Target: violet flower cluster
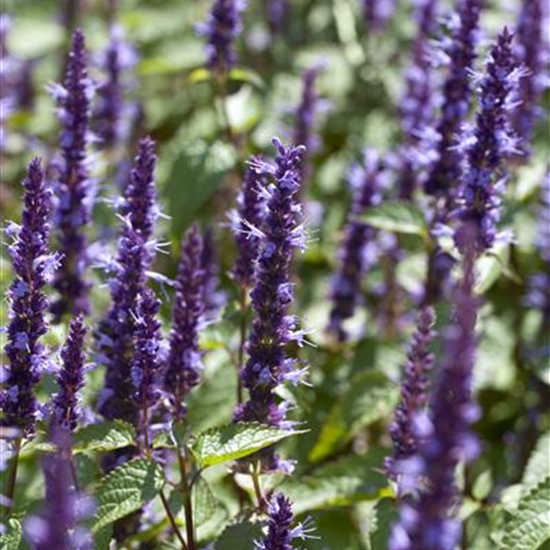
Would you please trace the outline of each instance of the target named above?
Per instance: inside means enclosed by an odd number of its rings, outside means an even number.
[[[352,202],[344,232],[344,236],[338,252],[338,266],[331,283],[330,297],[333,302],[327,330],[341,341],[347,340],[348,335],[343,325],[345,321],[353,316],[357,305],[362,302],[361,283],[364,275],[377,259],[377,248],[374,242],[377,230],[359,219],[365,210],[380,203],[387,176],[381,160],[375,151],[367,150],[364,155],[363,164],[358,164],[352,167],[349,176],[349,182],[353,193]]]
[[[397,0],[362,0],[363,13],[365,22],[369,31],[380,32],[384,30],[388,22],[392,17],[395,11],[397,3]]]
[[[207,66],[214,71],[222,74],[233,68],[237,60],[234,43],[235,39],[242,31],[242,14],[246,6],[246,0],[213,0],[213,4],[211,10],[205,23],[197,26],[197,30],[199,34],[207,39]]]
[[[274,36],[283,33],[287,24],[291,9],[291,6],[289,0],[267,0],[265,8],[267,22],[272,36]]]
[[[209,322],[215,320],[223,306],[225,301],[225,295],[219,288],[220,283],[219,276],[219,264],[217,256],[216,244],[213,230],[209,228],[203,232],[203,242],[201,258],[201,264],[204,275],[204,282],[203,286],[205,307],[205,320]]]
[[[54,285],[59,294],[58,300],[52,304],[52,312],[58,322],[67,313],[89,313],[88,292],[91,284],[83,278],[88,262],[86,226],[90,221],[92,194],[87,147],[90,140],[89,126],[90,102],[93,88],[87,73],[87,59],[84,34],[78,29],[74,34],[67,65],[67,70],[63,86],[53,84],[50,88],[59,105],[58,114],[62,128],[59,140],[60,157],[56,163],[57,172],[56,191],[58,201],[55,217],[56,235],[63,258],[60,268],[56,274]]]
[[[182,244],[180,261],[175,285],[176,291],[175,303],[173,309],[172,329],[170,333],[170,340],[164,384],[165,390],[169,394],[174,417],[179,420],[184,419],[186,412],[185,399],[192,389],[198,385],[202,368],[202,355],[199,349],[199,332],[204,320],[205,308],[205,274],[202,263],[203,243],[198,226],[194,225],[186,234]]]
[[[23,182],[24,194],[24,207],[20,226],[12,224],[7,228],[7,232],[14,240],[8,249],[15,277],[7,293],[9,308],[9,324],[7,328],[7,342],[5,349],[8,367],[2,376],[3,387],[0,394],[0,402],[3,413],[2,425],[15,427],[21,430],[23,435],[28,436],[33,434],[38,410],[38,405],[34,391],[47,362],[46,351],[40,340],[47,331],[45,313],[49,304],[43,288],[50,282],[59,263],[59,255],[49,253],[48,244],[50,233],[51,191],[45,181],[40,159],[36,158],[29,164],[26,178]]]
[[[288,404],[276,397],[275,390],[287,380],[297,384],[303,371],[296,368],[296,360],[287,355],[286,346],[292,340],[300,341],[302,333],[297,327],[297,319],[288,312],[294,297],[293,284],[289,278],[294,249],[304,249],[305,243],[301,206],[297,201],[300,185],[300,173],[302,158],[305,150],[303,146],[285,146],[275,137],[273,143],[277,152],[274,164],[261,162],[252,166],[260,173],[270,177],[274,181],[267,188],[267,211],[262,230],[262,241],[256,269],[254,288],[251,293],[251,299],[254,318],[246,349],[249,358],[241,372],[242,384],[249,392],[249,399],[237,408],[233,419],[238,422],[259,422],[283,428],[290,428],[292,424],[286,419]],[[282,467],[274,453],[269,453],[263,464],[266,470]]]
[[[123,224],[115,266],[115,273],[110,282],[111,300],[111,307],[106,317],[101,324],[97,337],[101,360],[106,367],[105,387],[99,411],[108,418],[135,421],[136,410],[132,396],[134,392],[131,375],[134,340],[138,299],[147,282],[147,276],[157,245],[153,235],[154,224],[158,214],[155,198],[154,171],[156,160],[153,140],[144,137],[139,144],[139,148],[119,212]]]
[[[67,340],[61,352],[62,365],[57,375],[56,379],[58,390],[52,401],[52,409],[53,423],[68,432],[74,432],[82,415],[80,408],[80,393],[85,384],[85,361],[86,357],[84,349],[86,330],[82,314],[71,320]]]
[[[500,216],[501,197],[505,179],[502,169],[502,161],[513,153],[517,153],[517,139],[513,133],[510,122],[510,111],[514,108],[515,93],[519,80],[526,74],[523,69],[519,68],[514,56],[512,46],[513,35],[505,28],[499,35],[496,43],[492,48],[485,65],[485,72],[479,79],[479,110],[476,116],[476,124],[472,137],[466,140],[466,167],[461,179],[462,186],[459,209],[459,217],[464,223],[462,227],[476,224],[477,252],[480,253],[492,247],[497,237],[497,226]],[[455,239],[460,249],[468,245],[458,229]]]

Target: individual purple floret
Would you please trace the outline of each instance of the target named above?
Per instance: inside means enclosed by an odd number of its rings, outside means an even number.
[[[418,450],[418,440],[414,428],[414,421],[417,414],[424,411],[428,402],[428,377],[433,365],[434,357],[429,348],[434,336],[433,326],[435,319],[435,314],[432,307],[428,306],[420,310],[418,322],[407,357],[401,387],[401,400],[396,409],[394,420],[390,427],[390,433],[394,447],[392,456],[387,461],[386,465],[389,476],[399,483],[401,462],[414,456]]]
[[[53,413],[54,423],[69,432],[73,432],[77,426],[82,414],[80,407],[80,393],[85,384],[85,359],[84,344],[86,333],[83,316],[79,315],[71,320],[68,337],[64,347],[61,352],[62,365],[56,380],[59,389],[53,400]]]
[[[197,30],[199,34],[207,39],[207,66],[212,70],[218,73],[225,73],[233,67],[237,61],[237,57],[234,46],[234,42],[236,38],[242,31],[242,14],[246,6],[246,0],[213,0],[213,4],[206,22],[197,26]]]
[[[59,140],[60,155],[56,185],[56,191],[58,202],[55,218],[56,234],[63,259],[55,278],[54,285],[60,296],[52,305],[51,310],[58,322],[67,313],[89,313],[88,291],[91,285],[84,277],[88,262],[87,252],[88,241],[85,229],[90,220],[92,193],[86,148],[89,142],[89,117],[92,86],[87,74],[87,58],[84,35],[81,30],[76,30],[74,34],[63,86],[55,85],[50,88],[58,102],[58,115],[62,128]]]
[[[402,502],[398,522],[394,526],[390,542],[390,550],[453,550],[458,547],[462,530],[457,514],[460,501],[460,495],[455,481],[456,469],[461,461],[469,462],[479,453],[479,444],[471,430],[472,423],[477,419],[478,411],[472,400],[472,377],[476,347],[475,325],[479,300],[473,296],[475,247],[471,246],[467,251],[463,263],[463,281],[454,290],[453,300],[454,311],[452,321],[444,335],[443,350],[443,361],[430,403],[430,413],[416,417],[415,428],[420,437],[418,457],[409,460],[408,471],[404,468],[403,475],[409,475],[417,480],[410,485],[418,487],[420,479],[424,488],[416,499],[407,499]],[[475,235],[470,232],[471,239],[475,239]]]
[[[166,372],[164,384],[166,392],[171,395],[171,404],[175,418],[179,420],[183,419],[186,413],[185,398],[194,387],[198,385],[202,368],[202,354],[199,349],[199,332],[204,319],[205,308],[204,293],[205,275],[202,265],[202,259],[203,243],[198,226],[194,225],[186,234],[182,244],[181,255],[176,282],[176,296],[173,311],[173,318]]]
[[[98,337],[98,346],[102,361],[106,368],[105,388],[100,405],[100,412],[108,418],[135,421],[135,404],[132,399],[131,364],[134,349],[135,315],[138,297],[147,284],[147,274],[153,258],[157,244],[153,236],[153,228],[158,212],[155,202],[154,173],[156,158],[154,152],[154,142],[148,138],[140,140],[138,154],[136,158],[119,212],[123,224],[115,266],[116,271],[110,282],[111,298],[111,307],[105,320],[101,323]]]
[[[101,56],[99,63],[105,74],[105,79],[98,88],[98,103],[95,111],[96,131],[101,141],[102,147],[111,148],[121,143],[128,135],[131,123],[131,118],[134,110],[131,105],[126,103],[124,96],[129,84],[126,73],[134,67],[137,61],[136,53],[125,40],[122,28],[117,25],[112,25],[110,32],[110,41],[108,46]]]
[[[297,201],[300,185],[300,173],[302,158],[305,150],[304,146],[286,147],[275,137],[273,143],[278,152],[273,165],[261,162],[252,166],[260,173],[271,177],[274,181],[265,189],[268,195],[267,212],[263,227],[261,250],[257,264],[254,287],[251,293],[251,298],[254,320],[246,348],[248,360],[241,372],[242,384],[249,392],[249,399],[237,408],[234,418],[238,422],[258,422],[289,429],[292,424],[286,418],[288,404],[279,400],[275,393],[276,389],[287,380],[297,384],[303,371],[295,369],[296,360],[287,355],[286,346],[292,340],[300,340],[303,333],[298,329],[296,318],[288,313],[294,298],[293,282],[289,279],[294,248],[304,249],[305,243],[301,206]],[[266,470],[280,467],[277,458],[272,452],[263,464]]]
[[[448,73],[443,88],[443,99],[440,118],[436,128],[438,142],[436,147],[437,153],[437,160],[433,165],[424,186],[426,193],[433,195],[444,195],[448,198],[457,192],[456,186],[460,176],[460,153],[453,147],[469,110],[471,99],[471,90],[470,75],[476,55],[476,50],[479,18],[484,0],[461,0],[458,10],[458,21],[447,53],[449,61]]]
[[[365,22],[369,31],[380,32],[384,30],[388,22],[394,14],[398,0],[362,0],[363,13]]]
[[[344,322],[353,316],[356,306],[362,302],[361,287],[361,281],[366,271],[377,260],[377,250],[373,242],[376,232],[374,228],[359,219],[366,209],[380,203],[382,199],[382,191],[386,174],[378,154],[372,150],[367,150],[364,155],[363,164],[358,164],[352,167],[349,176],[349,180],[353,195],[352,202],[348,216],[343,239],[338,254],[338,267],[331,283],[330,297],[332,301],[332,306],[327,330],[341,341],[347,340],[348,335],[343,326]]]
[[[500,217],[501,195],[505,180],[502,170],[502,162],[506,157],[518,152],[516,136],[513,134],[509,119],[511,110],[516,106],[513,102],[519,79],[524,76],[525,71],[519,68],[514,56],[512,46],[513,35],[506,28],[499,34],[496,44],[492,47],[485,65],[485,72],[479,79],[479,110],[476,116],[476,124],[472,136],[465,140],[466,167],[461,179],[462,187],[459,208],[459,218],[467,225],[476,224],[477,252],[480,253],[492,247],[497,235],[497,224]],[[463,248],[466,244],[459,229],[455,238],[458,247]]]
[[[307,529],[305,525],[301,523],[295,524],[295,519],[293,514],[291,501],[283,493],[277,493],[271,499],[268,510],[267,532],[261,541],[255,541],[255,550],[291,550],[295,547],[293,542],[297,539],[303,540],[307,537]]]
[[[44,316],[49,304],[43,289],[52,280],[53,274],[59,263],[59,257],[55,254],[49,254],[48,243],[50,232],[51,192],[45,182],[40,160],[36,158],[29,164],[27,176],[23,183],[24,191],[24,206],[21,225],[10,224],[5,232],[14,239],[8,250],[11,259],[15,276],[7,294],[9,306],[9,321],[5,351],[7,358],[7,372],[2,374],[3,388],[0,394],[0,402],[3,413],[2,425],[17,427],[26,436],[32,435],[35,428],[37,409],[37,403],[34,391],[47,361],[46,351],[39,339],[47,332]]]
[[[514,128],[517,134],[521,139],[521,148],[524,156],[530,154],[533,132],[537,122],[543,115],[543,110],[540,104],[540,100],[547,83],[547,74],[545,70],[549,52],[548,33],[544,36],[545,21],[547,23],[544,12],[544,0],[523,0],[516,30],[517,39],[516,52],[518,62],[527,68],[529,74],[521,81],[519,95],[521,102],[516,111],[514,122]]]
[[[252,288],[254,280],[255,264],[258,257],[261,241],[263,223],[266,215],[266,198],[263,190],[266,184],[265,178],[250,166],[245,173],[242,189],[237,198],[237,210],[231,213],[231,225],[234,235],[237,248],[237,257],[232,271],[233,277],[238,284],[247,289]],[[261,158],[256,158],[252,161],[255,165],[261,162]]]

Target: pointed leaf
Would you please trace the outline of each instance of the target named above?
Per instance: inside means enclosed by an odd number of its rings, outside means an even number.
[[[396,201],[392,202],[385,202],[369,209],[361,216],[361,220],[374,227],[388,231],[399,233],[419,235],[424,238],[428,236],[428,226],[424,215],[420,209],[411,203],[403,201]]]
[[[522,489],[524,495],[535,487],[549,475],[550,471],[550,430],[540,437],[533,452],[530,457],[524,472],[522,480]]]
[[[3,550],[19,550],[21,546],[22,540],[22,528],[21,524],[19,520],[11,517],[8,521],[7,529],[5,533],[0,536],[0,548]]]
[[[136,433],[134,428],[130,424],[117,420],[116,421],[97,424],[92,424],[81,429],[76,432],[74,437],[73,450],[74,453],[79,453],[95,451],[96,452],[106,452],[134,445],[136,440]]]

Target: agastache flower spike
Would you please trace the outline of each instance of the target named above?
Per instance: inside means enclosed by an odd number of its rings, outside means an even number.
[[[251,293],[251,300],[254,318],[246,349],[248,360],[241,372],[242,384],[249,392],[249,399],[237,408],[234,418],[238,423],[255,421],[284,428],[292,425],[286,420],[287,402],[280,403],[275,394],[275,389],[287,380],[295,380],[295,359],[288,357],[285,348],[288,343],[297,338],[295,318],[289,314],[289,308],[294,298],[293,284],[290,280],[290,272],[294,249],[305,247],[301,207],[297,201],[300,185],[300,172],[302,157],[305,150],[304,146],[286,147],[275,137],[273,143],[277,151],[274,164],[261,163],[255,166],[259,173],[271,176],[275,182],[267,186],[267,212],[264,223],[261,250],[257,264],[254,287]],[[282,466],[272,452],[264,453],[263,467],[267,470],[276,469]]]
[[[435,314],[432,307],[426,306],[419,312],[418,324],[412,340],[404,370],[404,376],[401,387],[401,400],[396,409],[394,421],[390,427],[390,433],[394,446],[393,455],[387,461],[386,465],[389,476],[399,483],[399,473],[401,461],[409,459],[417,453],[418,447],[417,435],[414,429],[415,416],[426,408],[428,401],[428,377],[433,365],[434,355],[428,350],[434,335],[433,327],[435,319]]]
[[[63,257],[61,266],[56,275],[54,285],[60,296],[51,309],[58,323],[65,313],[89,313],[88,292],[91,284],[84,279],[84,274],[88,264],[87,250],[88,242],[85,230],[90,218],[91,183],[88,166],[87,147],[89,140],[89,117],[92,88],[88,78],[86,65],[87,59],[84,36],[81,30],[76,30],[73,36],[72,48],[69,55],[64,85],[51,87],[59,106],[59,118],[62,128],[59,140],[60,154],[59,173],[57,177],[57,189],[58,201],[55,223],[57,229],[56,234]]]
[[[224,304],[225,298],[224,294],[219,288],[220,281],[219,276],[219,266],[213,229],[209,228],[203,232],[203,243],[201,259],[201,264],[204,275],[204,285],[205,319],[210,322],[216,318]]]
[[[438,137],[437,151],[438,159],[432,166],[424,187],[427,193],[433,195],[452,195],[456,193],[456,187],[460,174],[460,153],[453,147],[469,109],[471,97],[470,73],[476,56],[477,32],[480,13],[483,5],[483,0],[461,0],[458,10],[458,25],[454,33],[448,54],[449,62],[448,72],[443,89],[443,101],[440,118],[436,130]]]
[[[176,282],[176,296],[173,311],[173,320],[165,379],[165,389],[172,397],[172,406],[175,418],[179,420],[183,419],[186,413],[185,398],[194,387],[198,385],[202,368],[202,355],[199,349],[199,331],[204,320],[205,307],[204,296],[205,275],[202,265],[203,243],[198,226],[194,225],[187,233],[182,243],[181,256]]]
[[[3,413],[2,425],[17,427],[27,436],[34,432],[37,410],[37,403],[34,393],[35,387],[39,381],[46,361],[46,352],[39,339],[47,332],[44,316],[49,304],[43,289],[51,281],[53,273],[59,262],[59,257],[55,254],[49,254],[48,243],[50,233],[51,193],[45,182],[40,160],[36,158],[29,165],[26,178],[23,182],[24,192],[24,205],[21,226],[9,226],[7,232],[15,239],[8,249],[12,263],[15,277],[7,293],[10,313],[5,350],[8,366],[0,397],[0,402]]]
[[[235,64],[237,60],[234,45],[235,40],[242,30],[242,13],[246,6],[245,0],[213,0],[213,5],[206,22],[197,26],[197,30],[199,34],[207,39],[207,66],[212,70],[219,73],[224,73],[231,69]]]
[[[265,7],[267,21],[272,37],[283,32],[287,23],[291,8],[289,0],[267,0]]]
[[[379,32],[383,30],[393,15],[397,4],[397,0],[362,0],[364,18],[368,31]]]
[[[344,321],[353,316],[356,307],[361,301],[361,281],[366,271],[377,259],[376,249],[373,245],[373,240],[376,233],[375,229],[359,219],[367,208],[379,204],[382,198],[381,192],[386,175],[379,157],[375,151],[367,150],[364,156],[364,161],[362,165],[355,165],[350,172],[349,179],[353,194],[352,202],[344,233],[344,237],[338,253],[339,265],[331,283],[330,297],[332,301],[328,331],[333,334],[341,341],[347,340],[348,335],[343,326]]]
[[[513,100],[519,79],[525,75],[525,71],[519,68],[513,55],[512,44],[513,35],[505,28],[499,35],[496,43],[491,50],[485,66],[485,73],[479,82],[479,99],[480,107],[476,117],[476,124],[472,138],[467,140],[466,159],[467,164],[462,177],[459,217],[468,226],[472,223],[476,225],[477,249],[478,254],[491,247],[495,241],[497,233],[497,224],[500,217],[501,196],[505,178],[501,172],[503,159],[517,151],[517,140],[512,131],[509,122],[510,110],[515,107]],[[458,247],[463,248],[466,244],[459,228],[455,238]]]
[[[80,403],[80,393],[85,384],[85,363],[84,342],[86,334],[86,328],[83,321],[84,316],[80,315],[71,320],[68,337],[64,347],[61,352],[62,365],[57,377],[57,385],[59,389],[53,400],[53,415],[55,424],[69,432],[75,431],[81,416]]]

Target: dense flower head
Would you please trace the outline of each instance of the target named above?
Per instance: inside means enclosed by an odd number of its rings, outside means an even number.
[[[210,69],[222,73],[229,70],[235,65],[237,58],[234,46],[235,38],[242,32],[242,14],[246,6],[246,0],[213,0],[213,4],[206,22],[197,27],[199,34],[207,38],[207,64]]]
[[[6,233],[14,239],[8,249],[14,272],[14,279],[7,293],[9,308],[9,321],[5,351],[7,358],[7,372],[2,374],[3,388],[0,394],[0,402],[3,413],[2,425],[18,427],[26,435],[32,434],[34,430],[38,405],[33,391],[46,364],[46,351],[39,340],[47,331],[44,315],[49,303],[43,288],[52,280],[53,274],[59,262],[59,255],[49,253],[48,244],[50,232],[51,190],[45,182],[40,160],[36,158],[29,164],[26,178],[23,182],[24,194],[24,207],[20,226],[13,224],[8,227]]]
[[[467,115],[470,106],[471,96],[470,74],[476,55],[476,50],[479,19],[483,4],[483,0],[461,0],[458,10],[458,25],[453,34],[449,49],[447,53],[449,63],[447,76],[444,83],[440,118],[436,128],[438,142],[436,147],[438,157],[431,168],[424,186],[427,193],[434,195],[453,195],[456,191],[455,187],[460,175],[460,154],[453,146]]]
[[[265,177],[257,172],[253,167],[248,167],[243,180],[242,188],[237,198],[237,209],[231,213],[230,218],[237,249],[237,255],[232,273],[235,280],[244,287],[251,288],[253,284],[255,268],[261,242],[261,232],[266,213],[266,198],[263,190],[266,185]],[[259,157],[252,161],[256,164],[262,161]]]
[[[332,301],[328,330],[343,342],[348,336],[343,326],[344,322],[353,316],[357,305],[361,304],[361,282],[367,270],[377,260],[377,248],[373,240],[377,232],[373,227],[359,219],[366,209],[380,203],[387,176],[379,156],[374,150],[367,150],[364,155],[363,163],[354,165],[349,175],[349,180],[353,195],[342,242],[338,252],[338,268],[331,282],[330,297]]]
[[[172,396],[171,403],[176,419],[181,419],[186,415],[186,409],[184,401],[191,390],[199,384],[202,367],[202,354],[199,348],[199,332],[204,321],[205,307],[205,274],[202,262],[203,242],[198,225],[194,225],[186,234],[182,242],[181,254],[175,286],[176,294],[172,315],[172,326],[164,385],[166,392]]]
[[[519,79],[526,73],[517,65],[512,48],[513,35],[505,28],[499,35],[496,43],[491,49],[485,67],[485,72],[479,80],[479,106],[473,136],[467,140],[466,157],[466,166],[463,173],[459,217],[464,222],[477,224],[476,230],[478,253],[492,247],[497,235],[497,223],[500,217],[502,188],[505,180],[502,173],[502,162],[505,158],[518,151],[516,138],[512,131],[509,119],[511,109],[515,108],[515,93]],[[456,239],[458,247],[465,246],[459,230]]]
[[[84,349],[86,330],[81,314],[71,320],[67,340],[61,352],[61,358],[62,364],[56,378],[58,391],[53,400],[53,414],[55,423],[64,429],[70,432],[74,431],[77,426],[81,416],[80,403],[80,393],[85,384],[85,361],[86,357]]]
[[[93,88],[87,73],[87,57],[84,35],[80,29],[74,33],[63,86],[53,84],[50,89],[59,103],[58,116],[62,127],[59,139],[59,157],[56,161],[56,191],[58,202],[55,214],[55,225],[59,248],[63,255],[61,266],[56,275],[54,286],[59,294],[58,300],[52,304],[52,311],[58,321],[66,313],[89,313],[88,291],[91,285],[84,277],[88,262],[88,241],[85,229],[90,220],[92,193],[87,147],[90,139],[89,124],[90,104]]]
[[[362,0],[364,18],[369,31],[379,32],[383,30],[393,15],[397,4],[397,0]]]
[[[435,319],[433,307],[427,306],[420,310],[417,327],[414,333],[405,365],[401,387],[401,400],[396,409],[394,420],[390,427],[390,433],[394,447],[392,456],[387,462],[387,469],[390,476],[399,483],[399,475],[400,461],[406,460],[414,456],[418,450],[418,442],[414,427],[415,416],[419,413],[424,411],[428,401],[428,378],[434,362],[434,355],[428,350],[434,335],[433,327]]]
[[[147,284],[147,273],[152,262],[157,245],[153,235],[153,228],[158,212],[155,202],[154,171],[156,160],[154,152],[154,142],[148,138],[140,140],[138,153],[126,187],[123,200],[119,207],[119,214],[122,221],[122,228],[117,256],[115,262],[115,275],[110,279],[111,306],[107,315],[101,324],[97,337],[101,360],[106,367],[105,387],[100,410],[107,418],[117,418],[135,421],[135,404],[132,399],[133,389],[131,381],[131,364],[134,348],[133,341],[136,321],[135,314],[138,297]]]

